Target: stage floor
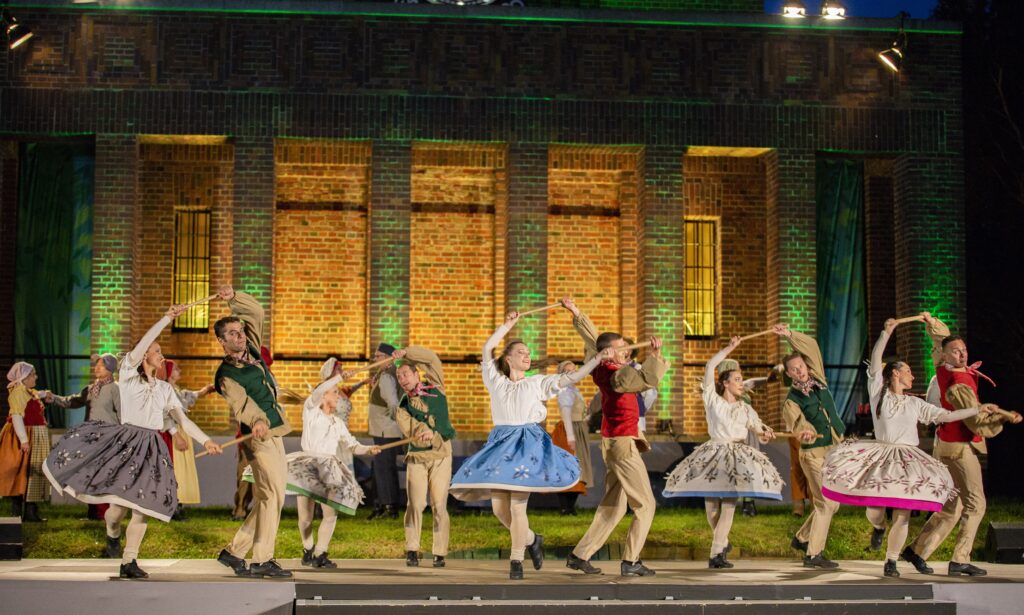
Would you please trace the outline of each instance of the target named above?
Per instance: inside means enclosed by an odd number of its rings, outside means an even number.
[[[616,602],[695,604],[744,601],[745,605],[795,603],[824,607],[827,603],[873,601],[879,615],[916,604],[936,612],[935,604],[946,604],[946,613],[981,615],[1024,612],[1024,566],[982,564],[990,575],[977,578],[945,576],[946,562],[931,562],[938,574],[923,576],[901,561],[901,579],[882,578],[880,561],[843,561],[837,571],[804,569],[798,560],[737,559],[732,570],[709,570],[703,561],[648,561],[658,575],[645,578],[625,578],[618,576],[618,562],[595,562],[606,574],[589,576],[565,568],[563,560],[549,559],[541,572],[527,568],[525,581],[510,582],[506,560],[450,560],[445,568],[435,570],[427,559],[420,568],[407,568],[402,560],[337,560],[339,569],[328,571],[301,567],[298,560],[279,561],[296,574],[289,580],[240,579],[214,560],[140,560],[140,565],[152,575],[148,581],[117,580],[117,561],[93,559],[88,560],[27,560],[0,563],[0,588],[5,612],[131,613],[146,615],[169,613],[297,613],[316,605],[318,612],[380,612],[385,609],[449,605],[455,607],[490,604],[580,605]],[[326,611],[329,605],[347,606],[350,610]]]

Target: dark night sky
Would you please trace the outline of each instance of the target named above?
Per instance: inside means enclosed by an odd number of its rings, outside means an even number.
[[[928,18],[937,2],[932,0],[846,0],[847,15],[853,17],[894,17],[902,10],[907,11],[913,18],[920,19]],[[765,7],[766,13],[775,14],[781,13],[782,0],[765,0]],[[818,15],[821,0],[804,0],[808,15]]]

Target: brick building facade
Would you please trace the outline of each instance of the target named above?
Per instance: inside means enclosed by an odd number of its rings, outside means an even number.
[[[210,287],[229,282],[259,298],[268,309],[267,338],[278,360],[274,370],[287,388],[304,391],[328,353],[359,365],[378,342],[427,344],[446,358],[456,428],[480,435],[490,429],[489,408],[473,359],[505,310],[537,307],[571,294],[601,327],[640,337],[660,335],[672,364],[657,411],[680,432],[699,438],[705,426],[696,386],[703,362],[732,335],[758,331],[779,320],[815,332],[815,162],[822,155],[864,159],[869,319],[872,336],[885,317],[930,309],[961,330],[965,323],[963,180],[958,29],[945,23],[911,22],[912,55],[903,74],[893,78],[872,56],[892,40],[893,24],[879,19],[793,25],[759,13],[761,2],[602,2],[569,11],[559,2],[459,10],[444,7],[324,2],[321,9],[281,2],[281,12],[262,14],[231,9],[179,11],[11,7],[37,33],[30,46],[0,57],[0,230],[14,235],[19,142],[88,138],[95,147],[92,331],[94,351],[124,351],[171,303],[176,211],[210,211]],[[688,335],[683,324],[687,220],[712,220],[716,226],[714,331],[710,336]],[[166,354],[182,358],[186,385],[198,387],[210,379],[220,352],[212,333],[168,330],[161,338]],[[531,344],[534,357],[581,358],[567,314],[525,318],[513,334]],[[778,360],[778,341],[765,336],[741,346],[737,357],[755,373]],[[13,279],[0,267],[0,355],[11,355]],[[202,428],[227,428],[228,414],[221,400],[207,398],[196,411]],[[926,344],[922,333],[898,338],[898,352],[923,370]],[[777,386],[754,403],[770,422],[779,425]],[[365,391],[356,395],[352,429],[365,429]],[[212,304],[208,323],[225,314],[223,304]],[[662,9],[721,10],[699,15]],[[3,260],[17,258],[5,241]]]

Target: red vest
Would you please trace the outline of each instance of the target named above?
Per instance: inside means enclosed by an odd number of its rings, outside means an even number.
[[[978,395],[978,385],[976,376],[968,372],[954,371],[941,365],[936,367],[936,380],[939,386],[942,406],[946,409],[952,411],[956,409],[946,400],[946,394],[951,386],[961,384],[968,386],[974,391],[976,399]],[[982,437],[975,434],[961,421],[940,424],[937,429],[937,434],[940,440],[948,442],[982,442]]]
[[[612,386],[612,378],[615,372],[623,366],[608,362],[604,362],[592,371],[592,379],[598,387],[601,393],[602,411],[602,436],[606,438],[625,436],[638,437],[639,406],[636,393],[620,393],[615,391]]]
[[[23,419],[26,426],[41,426],[47,424],[45,418],[43,404],[37,399],[33,398],[27,403]],[[12,418],[9,414],[7,418],[7,423],[12,423]]]

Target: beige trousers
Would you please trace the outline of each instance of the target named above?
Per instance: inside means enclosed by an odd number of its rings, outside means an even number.
[[[800,464],[807,481],[810,498],[812,502],[813,510],[796,534],[797,539],[808,544],[807,555],[812,557],[821,554],[826,544],[830,525],[832,517],[839,507],[839,503],[824,497],[822,493],[822,468],[826,457],[834,446],[826,446],[809,449],[801,449],[799,455]]]
[[[432,554],[436,556],[446,556],[448,552],[450,522],[447,507],[448,492],[452,470],[452,459],[450,455],[437,459],[424,461],[414,460],[407,460],[406,468],[407,486],[407,507],[404,519],[407,551],[420,551],[423,512],[429,502],[433,518]]]
[[[602,443],[602,456],[606,464],[605,493],[596,511],[594,519],[583,537],[573,550],[574,556],[587,560],[604,545],[610,535],[627,511],[627,503],[635,514],[627,534],[623,559],[631,562],[638,561],[655,513],[655,501],[645,465],[632,437],[603,438]]]
[[[946,502],[941,511],[932,515],[911,547],[922,558],[927,559],[951,532],[959,521],[961,525],[952,555],[952,562],[968,563],[976,534],[986,511],[986,500],[984,492],[980,460],[976,451],[967,443],[950,443],[938,441],[934,451],[935,456],[946,465],[959,492],[958,496]]]
[[[227,548],[230,554],[244,559],[251,549],[253,563],[264,563],[274,558],[274,553],[278,528],[285,495],[287,471],[283,442],[281,437],[269,437],[264,440],[251,439],[252,459],[251,464],[254,482],[252,487],[253,503],[251,510]]]

